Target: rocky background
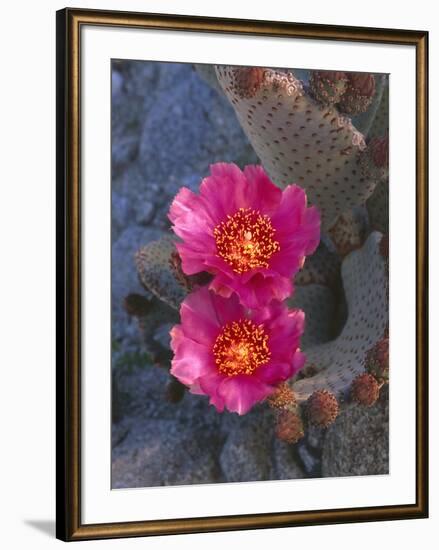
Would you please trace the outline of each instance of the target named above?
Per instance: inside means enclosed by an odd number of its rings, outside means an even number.
[[[384,474],[388,472],[388,399],[384,392],[377,404],[366,410],[350,405],[344,407],[338,419],[326,432],[316,429],[309,430],[305,439],[295,445],[289,445],[274,438],[271,412],[264,407],[257,407],[244,417],[229,413],[218,414],[205,398],[186,394],[178,403],[166,368],[169,364],[169,329],[177,319],[174,311],[151,297],[153,307],[148,317],[147,338],[141,340],[137,321],[128,315],[124,307],[124,298],[132,292],[146,295],[137,278],[133,255],[141,246],[169,232],[167,213],[170,203],[180,187],[184,185],[195,190],[213,162],[235,162],[241,167],[258,161],[226,99],[203,80],[191,65],[181,64],[114,60],[112,70],[112,360],[113,385],[112,488],[334,476]]]

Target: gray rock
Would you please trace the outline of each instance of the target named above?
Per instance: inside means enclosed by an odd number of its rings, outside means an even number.
[[[320,457],[315,455],[312,451],[308,445],[306,440],[300,440],[296,446],[296,451],[304,470],[308,476],[313,477],[320,477],[321,465]]]
[[[168,323],[167,324],[161,325],[154,333],[153,339],[164,348],[169,348],[170,346],[170,331],[173,325]]]
[[[261,408],[255,410],[243,417],[236,415],[226,415],[225,422],[229,427],[229,433],[220,457],[220,463],[225,479],[230,482],[259,481],[271,479],[272,465],[271,454],[273,439],[273,422],[270,414]]]
[[[326,431],[324,428],[316,427],[309,424],[306,431],[306,441],[308,446],[312,449],[316,451],[320,451],[323,443]]]
[[[389,474],[389,421],[388,392],[386,388],[377,403],[373,406],[368,408],[351,403],[342,408],[339,416],[333,425],[328,429],[323,447],[322,468],[323,477],[337,477],[344,476]]]
[[[138,224],[144,225],[148,225],[154,217],[154,213],[155,207],[151,202],[139,202],[136,207],[136,220]]]
[[[124,81],[122,74],[118,71],[113,69],[112,74],[112,96],[113,100],[117,100],[118,97],[122,90]]]
[[[216,457],[217,444],[211,432],[195,431],[185,423],[168,420],[154,420],[149,422],[137,423],[120,443],[113,448],[112,477],[112,488],[147,487],[169,485],[182,485],[198,483],[217,482],[222,480]]]
[[[294,446],[285,442],[276,439],[274,442],[273,456],[274,454],[274,472],[273,479],[301,479],[307,477],[303,470],[296,459]]]
[[[124,231],[131,222],[131,219],[134,211],[131,202],[128,197],[123,194],[118,192],[113,187],[112,196],[112,242],[114,243],[122,232]]]
[[[112,176],[119,173],[132,161],[137,157],[139,141],[143,124],[149,110],[154,105],[155,91],[158,84],[159,64],[127,61],[113,61],[112,80],[113,84],[112,103]]]
[[[209,405],[207,397],[193,395],[187,392],[182,401],[177,404],[168,403],[165,398],[167,384],[170,379],[170,375],[167,369],[154,366],[146,354],[138,353],[121,355],[113,368],[113,378],[117,383],[121,421],[125,423],[131,418],[134,423],[143,423],[155,419],[162,419],[180,421],[192,426],[194,430],[201,429],[208,431],[214,430],[217,437],[224,442],[225,436],[221,429],[221,415],[217,413],[213,406]]]
[[[190,65],[178,64],[163,64],[160,68],[160,77],[155,97],[154,107],[150,109],[144,121],[139,149],[139,160],[146,180],[154,180],[166,185],[171,176],[179,178],[192,174],[202,177],[208,174],[210,164],[220,161],[244,163],[257,162],[256,157],[241,129],[231,107],[227,104],[226,99],[210,88],[199,76]]]

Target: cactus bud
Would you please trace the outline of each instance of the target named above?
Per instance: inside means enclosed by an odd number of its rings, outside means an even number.
[[[311,91],[316,100],[326,104],[333,104],[338,103],[346,90],[348,81],[345,72],[325,71],[311,71],[310,84]]]
[[[380,182],[387,178],[389,165],[388,154],[389,143],[388,140],[388,135],[380,138],[373,138],[369,143],[366,149],[360,156],[360,166],[362,174],[365,178]]]
[[[387,382],[389,377],[389,339],[387,333],[383,338],[376,343],[366,354],[365,363],[366,370],[380,381]]]
[[[313,425],[321,427],[327,427],[334,422],[339,412],[339,406],[335,395],[327,390],[317,390],[309,398],[307,402],[307,411],[309,422]]]
[[[150,304],[149,300],[145,297],[139,294],[132,293],[125,297],[123,302],[123,306],[125,310],[129,315],[137,317],[143,317],[148,314],[150,308]]]
[[[265,69],[260,67],[240,67],[233,70],[233,81],[232,85],[235,92],[240,98],[250,98],[254,96],[262,84],[264,80]]]
[[[292,444],[296,443],[304,436],[304,432],[302,420],[298,414],[291,411],[283,410],[277,415],[276,428],[276,434],[277,438],[288,443]]]
[[[269,406],[275,409],[284,409],[294,407],[296,404],[296,400],[295,395],[293,391],[290,386],[286,383],[281,383],[276,389],[268,398],[268,402]]]
[[[340,110],[350,115],[357,115],[367,110],[373,99],[375,92],[375,79],[373,75],[368,73],[347,73],[347,77],[348,81],[346,90],[341,99],[339,104]]]
[[[352,384],[351,391],[352,399],[358,403],[365,406],[371,406],[379,399],[380,386],[375,377],[368,373],[364,373],[356,377]]]

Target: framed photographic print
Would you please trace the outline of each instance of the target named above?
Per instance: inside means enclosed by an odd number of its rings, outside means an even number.
[[[427,517],[428,510],[427,382],[427,33],[423,31],[361,28],[89,10],[67,9],[57,12],[57,346],[57,535],[63,541]]]

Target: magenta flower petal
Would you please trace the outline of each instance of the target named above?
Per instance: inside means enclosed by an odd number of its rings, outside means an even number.
[[[209,349],[187,338],[183,338],[178,345],[172,364],[171,373],[184,384],[189,385],[193,384],[196,380],[210,372],[210,364]]]
[[[215,309],[212,302],[211,296],[207,293],[197,292],[193,292],[185,299],[181,306],[180,313],[181,322],[184,327],[184,335],[203,345],[211,346],[219,332],[221,326]]]
[[[281,302],[274,301],[264,308],[256,310],[249,310],[240,304],[236,295],[226,299],[202,286],[190,294],[181,305],[181,323],[171,329],[171,347],[174,353],[172,362],[171,373],[190,389],[192,393],[207,395],[218,411],[228,410],[243,415],[252,407],[272,393],[278,384],[293,376],[303,365],[304,359],[299,347],[300,339],[304,326],[304,314],[299,310],[289,310]]]
[[[202,181],[198,195],[184,188],[177,194],[170,208],[169,216],[175,233],[183,242],[176,244],[182,261],[182,270],[189,276],[205,270],[214,276],[209,288],[224,297],[230,297],[234,292],[246,308],[261,308],[274,300],[283,300],[293,292],[291,279],[302,266],[306,256],[316,250],[320,237],[320,217],[316,207],[308,208],[304,190],[294,184],[282,191],[272,183],[261,166],[248,166],[242,171],[234,164],[219,163],[211,166],[211,174]]]
[[[249,207],[260,209],[265,214],[271,215],[275,212],[282,200],[282,192],[269,178],[261,165],[249,165],[244,168],[244,174],[248,182],[248,192],[247,199]]]
[[[258,373],[257,378],[261,381],[267,384],[278,384],[279,382],[288,380],[294,373],[293,363],[277,363],[273,361],[268,364],[261,367]]]
[[[235,412],[240,415],[244,415],[253,407],[255,403],[262,401],[274,391],[274,387],[264,383],[255,377],[241,376],[226,378],[217,389],[224,402],[224,406],[231,412]]]

